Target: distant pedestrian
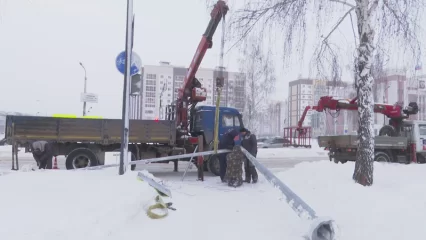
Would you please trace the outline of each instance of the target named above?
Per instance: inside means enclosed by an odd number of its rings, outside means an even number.
[[[257,140],[255,134],[251,133],[248,129],[244,128],[241,128],[240,131],[243,136],[242,143],[242,147],[246,149],[249,153],[255,157],[257,156]],[[258,175],[254,165],[249,161],[247,157],[246,156],[244,162],[245,178],[244,182],[251,183],[249,182],[257,183],[258,179]]]
[[[243,162],[245,158],[245,156],[241,150],[241,146],[233,146],[233,151],[229,153],[226,157],[227,161],[226,175],[225,179],[226,178],[228,182],[228,186],[233,187],[238,187],[242,185],[243,183]]]
[[[239,132],[234,129],[232,129],[221,136],[218,147],[218,149],[225,149],[232,150],[235,145],[234,138],[236,138],[239,134],[237,133]],[[225,179],[227,165],[226,161],[226,157],[228,153],[222,153],[224,154],[219,154],[220,172],[220,177],[222,182],[226,182],[226,177]]]
[[[31,150],[34,158],[37,163],[37,166],[41,169],[52,169],[52,162],[53,154],[51,145],[48,142],[44,141],[36,141],[31,144]]]

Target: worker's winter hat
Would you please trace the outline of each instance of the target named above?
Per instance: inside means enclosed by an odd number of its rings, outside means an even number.
[[[249,132],[248,129],[247,129],[243,127],[244,128],[240,128],[240,132]]]

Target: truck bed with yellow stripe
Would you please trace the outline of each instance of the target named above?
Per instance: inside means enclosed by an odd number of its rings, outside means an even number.
[[[5,136],[7,144],[18,143],[25,143],[39,140],[43,140],[51,142],[60,142],[64,143],[69,142],[94,143],[105,145],[116,143],[121,143],[122,127],[122,119],[101,119],[79,118],[55,117],[29,116],[25,116],[7,115],[6,120]],[[130,120],[130,124],[129,143],[153,143],[174,144],[176,139],[176,126],[174,121],[164,120]]]

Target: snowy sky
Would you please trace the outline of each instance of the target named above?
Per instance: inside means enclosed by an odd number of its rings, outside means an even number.
[[[126,0],[0,0],[0,73],[1,95],[0,110],[23,112],[33,114],[40,112],[44,114],[63,113],[81,115],[83,110],[79,95],[83,90],[84,72],[78,62],[82,61],[87,70],[88,82],[88,91],[99,94],[99,104],[88,104],[92,109],[90,114],[117,118],[121,116],[122,85],[123,77],[115,68],[115,57],[124,49],[126,13]],[[144,64],[156,64],[160,61],[169,61],[175,65],[188,66],[210,18],[205,0],[168,0],[140,1],[136,0],[133,5],[136,18],[134,51],[140,55]],[[276,90],[271,98],[282,100],[286,99],[288,82],[295,79],[299,76],[308,77],[308,63],[297,64],[291,68],[283,68],[280,40],[278,36],[275,42],[275,62],[278,80]],[[213,49],[208,50],[201,67],[216,67],[219,61],[220,27],[215,35]],[[334,35],[334,40],[351,49],[348,53],[347,60],[353,50],[352,33],[348,20]],[[238,70],[238,53],[232,50],[225,58],[225,67],[231,70]],[[404,66],[396,55],[395,66]],[[310,38],[307,45],[311,45],[318,40]],[[309,60],[312,51],[308,50],[305,56]],[[232,4],[242,3],[242,0],[233,0]],[[316,26],[308,26],[311,30]]]

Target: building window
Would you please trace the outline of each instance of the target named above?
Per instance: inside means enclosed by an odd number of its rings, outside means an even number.
[[[154,80],[146,80],[146,85],[156,86],[154,85],[156,85],[156,81]]]
[[[146,92],[146,97],[150,97],[155,98],[156,96],[155,97],[155,92]]]
[[[156,74],[147,74],[146,77],[148,79],[154,79],[155,81],[156,77]]]
[[[146,98],[146,103],[155,103],[155,99],[153,98]]]
[[[154,91],[155,93],[155,87],[151,86],[146,86],[146,91]]]
[[[145,110],[145,113],[148,114],[153,114],[155,112],[152,110]]]

